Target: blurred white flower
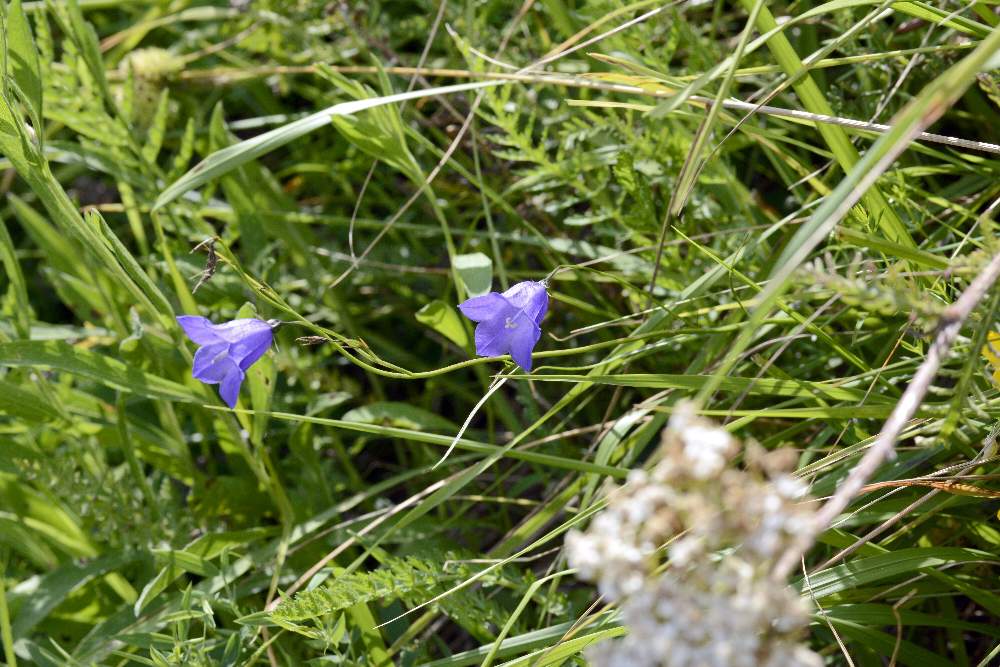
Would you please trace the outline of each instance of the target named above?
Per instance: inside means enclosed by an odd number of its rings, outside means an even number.
[[[759,447],[746,457],[748,470],[729,467],[740,445],[728,432],[697,416],[689,406],[679,407],[663,436],[662,458],[651,471],[632,471],[624,486],[609,491],[607,508],[595,516],[586,532],[572,530],[565,539],[567,558],[581,579],[595,582],[603,598],[618,603],[628,634],[620,639],[602,642],[587,649],[586,657],[596,667],[818,667],[823,664],[819,656],[798,643],[810,617],[804,603],[791,589],[777,586],[768,578],[771,563],[812,519],[812,510],[804,502],[807,486],[789,474],[774,471]],[[666,556],[670,567],[659,567]]]

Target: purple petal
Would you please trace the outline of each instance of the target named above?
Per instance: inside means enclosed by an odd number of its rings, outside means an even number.
[[[245,371],[263,355],[271,346],[273,339],[273,333],[271,327],[254,330],[238,342],[231,345],[230,353],[241,369]]]
[[[215,330],[215,326],[206,318],[197,316],[183,315],[176,318],[186,335],[195,343],[201,345],[208,345],[214,343],[222,342],[222,340]]]
[[[234,365],[231,371],[223,378],[219,388],[219,392],[221,397],[230,408],[234,408],[238,399],[240,388],[245,376],[242,370]]]
[[[532,352],[541,335],[541,328],[524,314],[519,314],[511,323],[518,325],[512,329],[508,338],[510,354],[516,363],[528,373],[532,370]]]
[[[462,303],[458,306],[461,311],[466,317],[475,322],[481,322],[487,320],[496,316],[508,308],[508,302],[499,294],[495,292],[487,293],[489,294],[471,298]]]
[[[219,325],[212,325],[214,331],[218,337],[230,343],[239,343],[249,337],[266,332],[270,335],[271,331],[271,327],[266,322],[256,318],[235,319]]]
[[[207,384],[218,384],[232,369],[239,368],[229,354],[229,344],[222,342],[201,347],[195,354],[192,371],[193,377]]]
[[[539,326],[547,311],[548,305],[548,296],[545,285],[541,282],[535,281],[524,281],[514,285],[506,291],[501,294],[509,303],[519,310],[522,310]]]
[[[509,345],[510,329],[505,325],[509,318],[499,317],[482,322],[476,327],[475,334],[476,353],[482,356],[499,356],[505,354],[509,351]]]

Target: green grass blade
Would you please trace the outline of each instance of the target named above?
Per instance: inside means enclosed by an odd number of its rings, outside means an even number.
[[[451,85],[339,103],[284,126],[218,151],[209,156],[162,192],[154,204],[154,209],[160,208],[189,192],[245,163],[268,153],[302,136],[328,125],[334,116],[346,116],[379,106],[408,100],[449,94],[499,85],[494,81]]]

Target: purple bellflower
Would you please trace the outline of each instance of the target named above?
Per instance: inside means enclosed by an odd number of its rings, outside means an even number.
[[[485,295],[471,298],[459,305],[461,312],[471,320],[478,323],[475,332],[476,353],[482,356],[497,356],[509,353],[517,364],[528,373],[532,367],[532,352],[541,335],[540,324],[548,309],[547,284],[543,281],[524,281],[516,284],[503,293],[491,292]]]
[[[278,323],[274,320],[266,322],[257,318],[238,319],[217,325],[203,317],[184,315],[176,318],[188,337],[200,346],[193,359],[193,377],[207,384],[219,384],[219,394],[230,408],[235,407],[241,385],[245,377],[245,371],[265,353],[272,343],[273,329]]]

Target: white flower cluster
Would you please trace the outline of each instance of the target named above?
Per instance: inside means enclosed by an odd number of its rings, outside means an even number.
[[[599,643],[586,653],[591,663],[599,667],[814,667],[823,664],[818,655],[798,643],[810,617],[804,603],[789,589],[775,585],[767,578],[773,560],[812,519],[812,510],[802,503],[808,490],[802,482],[781,471],[782,464],[753,446],[744,449],[745,470],[729,467],[740,444],[728,433],[682,407],[663,434],[662,457],[651,472],[632,471],[625,485],[609,493],[607,508],[595,517],[586,532],[572,531],[566,537],[567,558],[582,580],[595,581],[604,599],[618,602],[629,635],[621,639]],[[670,568],[660,568],[666,543]]]

